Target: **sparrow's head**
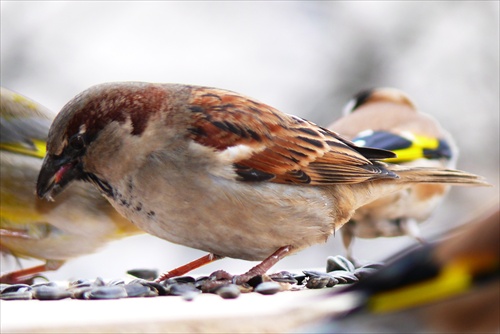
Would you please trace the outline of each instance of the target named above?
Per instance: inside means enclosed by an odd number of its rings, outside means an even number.
[[[165,89],[162,85],[129,82],[105,84],[94,86],[78,95],[64,106],[53,122],[49,132],[47,144],[47,154],[44,160],[37,182],[37,195],[42,198],[51,199],[62,191],[72,180],[82,180],[94,182],[103,192],[110,192],[109,186],[99,173],[108,168],[115,168],[107,158],[115,156],[123,160],[125,155],[119,154],[128,151],[131,158],[138,151],[143,139],[151,134],[145,134],[149,125],[164,116],[165,112],[169,107],[170,98],[169,94],[176,90],[177,85],[171,85],[170,89]],[[155,146],[150,143],[148,147]]]

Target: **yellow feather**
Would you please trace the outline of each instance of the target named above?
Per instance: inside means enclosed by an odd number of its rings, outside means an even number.
[[[29,147],[20,143],[0,143],[0,149],[22,154],[42,159],[45,157],[46,151],[46,142],[44,141],[33,139],[32,141],[35,147]]]
[[[396,311],[429,303],[457,294],[467,289],[470,285],[472,281],[472,276],[468,267],[459,262],[454,262],[444,268],[440,275],[434,279],[399,289],[375,295],[370,298],[369,305],[370,310],[376,313],[382,313]]]
[[[398,150],[392,150],[398,156],[394,158],[383,159],[384,162],[393,163],[399,163],[411,161],[419,159],[424,158],[424,149],[431,150],[437,149],[439,146],[439,140],[435,138],[415,135],[411,137],[412,144],[410,147]]]

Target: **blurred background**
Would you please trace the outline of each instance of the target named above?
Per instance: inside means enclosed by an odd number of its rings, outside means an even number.
[[[424,238],[429,238],[463,222],[499,199],[499,3],[495,1],[378,1],[209,2],[89,2],[1,1],[1,85],[33,99],[56,113],[75,95],[92,85],[113,81],[170,82],[210,86],[232,90],[255,98],[288,113],[298,115],[325,126],[340,116],[343,105],[359,90],[380,86],[390,86],[407,91],[421,110],[433,115],[454,135],[461,151],[458,168],[486,176],[493,188],[453,188],[449,196],[431,219],[422,226]],[[111,243],[98,253],[71,260],[58,271],[45,275],[50,279],[121,277],[127,269],[137,268],[170,269],[205,254],[149,236],[142,235]],[[344,254],[339,233],[326,244],[314,246],[277,264],[273,270],[324,267],[328,255]],[[406,237],[355,241],[354,254],[361,260],[381,260],[414,241]],[[248,270],[255,263],[225,258],[193,273],[208,273],[221,268],[237,274]],[[3,257],[1,272],[16,268],[15,261]],[[21,261],[26,267],[35,262]]]

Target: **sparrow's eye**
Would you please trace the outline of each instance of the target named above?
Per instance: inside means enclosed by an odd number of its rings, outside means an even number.
[[[82,150],[85,146],[85,142],[82,134],[76,134],[69,139],[69,144],[71,148],[77,151],[78,151]]]

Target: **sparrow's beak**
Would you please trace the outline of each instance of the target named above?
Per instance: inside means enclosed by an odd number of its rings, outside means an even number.
[[[64,156],[58,157],[59,156],[46,155],[39,174],[36,187],[36,192],[38,197],[53,201],[53,198],[63,191],[70,182],[76,179],[80,179],[83,173],[79,167],[77,161]]]

